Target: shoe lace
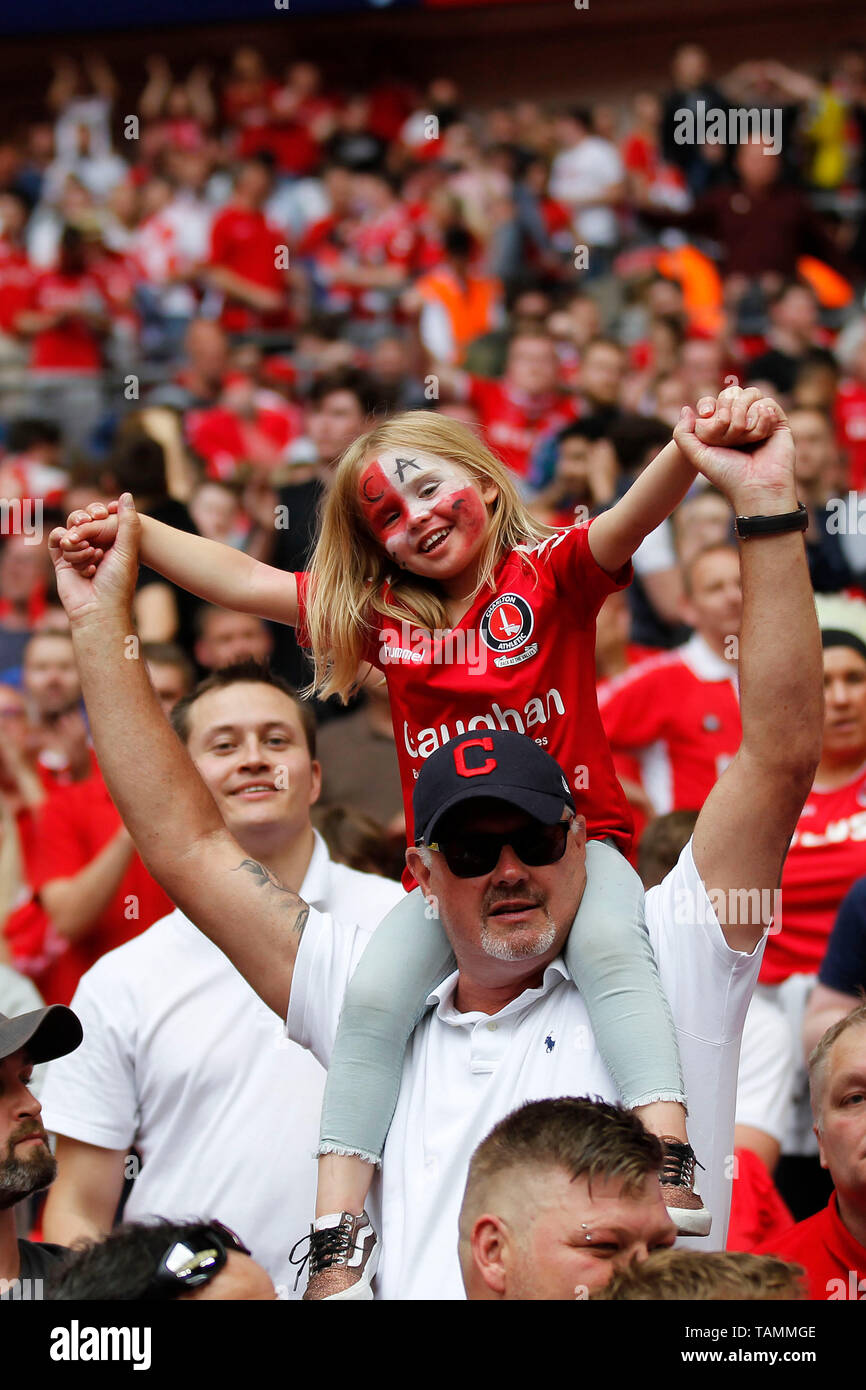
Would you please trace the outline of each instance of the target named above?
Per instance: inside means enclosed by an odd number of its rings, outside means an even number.
[[[342,1222],[337,1226],[313,1231],[296,1242],[289,1254],[289,1264],[299,1266],[294,1286],[296,1290],[305,1266],[309,1263],[309,1279],[324,1270],[345,1262],[345,1258],[354,1250],[355,1246],[351,1228]],[[307,1242],[307,1249],[300,1258],[295,1259],[295,1252]]]
[[[664,1141],[664,1158],[659,1177],[660,1183],[678,1186],[684,1186],[693,1189],[696,1166],[706,1171],[698,1161],[690,1144],[668,1141]]]

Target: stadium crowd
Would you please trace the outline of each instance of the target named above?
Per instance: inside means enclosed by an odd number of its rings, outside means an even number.
[[[457,1131],[445,1107],[413,1135],[411,1099],[397,1113],[408,1166],[384,1159],[382,1296],[483,1298],[590,1297],[619,1298],[866,1297],[866,540],[866,54],[844,47],[819,79],[766,58],[717,75],[701,47],[686,45],[653,89],[590,110],[518,100],[482,111],[445,76],[419,91],[397,82],[338,92],[312,60],[278,64],[244,46],[217,72],[147,57],[134,101],[99,56],[56,59],[41,118],[0,141],[0,1283],[58,1275],[56,1297],[299,1297],[289,1256],[313,1215],[319,1114],[342,994],[365,939],[400,899],[407,841],[397,723],[378,669],[350,700],[296,697],[314,678],[303,630],[200,598],[144,561],[137,572],[124,658],[145,670],[231,842],[313,910],[301,983],[258,985],[262,965],[192,911],[174,861],[152,878],[135,845],[162,867],[161,818],[145,735],[129,734],[129,787],[103,775],[116,729],[89,688],[104,660],[77,635],[48,550],[49,533],[83,508],[132,492],[139,515],[293,575],[307,568],[341,456],[374,423],[419,410],[469,426],[500,459],[531,518],[564,529],[605,517],[663,454],[685,407],[737,386],[779,402],[795,440],[794,479],[823,650],[823,734],[806,783],[808,716],[790,798],[793,830],[755,978],[738,975],[742,1014],[719,1013],[719,1053],[733,1045],[732,1135],[695,1110],[713,1208],[713,1255],[662,1251],[677,1235],[658,1193],[664,1149],[624,1108],[568,1096],[565,1029],[586,1029],[582,1014],[540,1015],[564,1071],[548,1101],[540,1077],[508,1081],[509,1025],[473,1023],[473,1072],[499,1076],[482,1131]],[[736,541],[734,492],[699,472],[680,503],[635,548],[632,580],[599,591],[594,666],[601,723],[635,830],[631,859],[648,894],[647,920],[678,1027],[693,1035],[706,1000],[689,999],[648,904],[669,908],[703,808],[750,734],[738,687],[742,645],[754,668],[778,641],[794,687],[809,673],[790,631],[744,621],[743,553],[776,540]],[[206,826],[203,805],[185,796],[141,692],[127,697],[106,655],[104,680],[120,718],[150,731],[162,795]],[[399,1265],[400,1223],[433,1219],[438,1182],[464,1204],[434,1237],[423,1273]],[[755,138],[715,143],[678,140],[683,111],[753,110]],[[464,1088],[452,1046],[431,1028],[424,1055],[452,1096]],[[289,765],[287,803],[276,825],[266,818],[264,778]],[[530,734],[529,713],[494,705],[484,729]],[[707,981],[724,963],[755,944],[729,935],[706,954]],[[589,1230],[579,1260],[551,1254],[563,1229]],[[500,652],[525,618],[512,593],[500,611]],[[601,1225],[592,1181],[605,1187],[618,1219]],[[454,1025],[455,1001],[443,990],[433,1015]],[[319,917],[353,929],[329,946]],[[796,720],[782,731],[796,760]],[[583,1090],[604,1088],[590,1067]]]

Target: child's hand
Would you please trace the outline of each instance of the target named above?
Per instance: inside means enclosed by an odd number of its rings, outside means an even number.
[[[114,542],[117,532],[117,500],[109,503],[94,502],[86,508],[73,511],[67,519],[66,528],[58,527],[51,533],[50,542],[58,546],[64,558],[75,569],[86,577],[92,577],[107,548]]]
[[[737,409],[737,422],[732,422],[727,409],[703,420],[705,441],[698,436],[698,419],[691,407],[684,407],[674,433],[674,438],[680,450],[691,465],[728,497],[738,515],[762,514],[766,510],[778,510],[778,504],[783,503],[787,510],[795,510],[797,505],[794,466],[795,453],[792,436],[785,415],[777,403],[769,397],[763,397],[748,406],[746,421],[740,422],[741,410]],[[748,439],[737,447],[727,442],[730,429],[741,430],[757,432],[758,442],[750,448]]]
[[[706,396],[697,401],[695,435],[703,444],[734,448],[755,445],[767,438],[773,427],[773,415],[756,404],[764,398],[758,387],[744,388],[732,385],[720,392],[717,398]]]

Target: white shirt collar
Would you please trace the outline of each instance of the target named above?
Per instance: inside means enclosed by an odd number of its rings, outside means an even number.
[[[527,989],[492,1016],[478,1011],[464,1013],[457,1010],[453,1002],[460,971],[455,971],[429,995],[426,1002],[428,1006],[435,1007],[440,1020],[453,1026],[471,1027],[480,1021],[485,1021],[492,1017],[499,1018],[525,1009],[570,977],[562,957],[558,957],[546,967],[542,983],[537,987]]]
[[[725,659],[712,650],[703,637],[696,632],[680,649],[681,658],[698,679],[709,682],[726,680],[736,683],[738,676],[737,663]]]

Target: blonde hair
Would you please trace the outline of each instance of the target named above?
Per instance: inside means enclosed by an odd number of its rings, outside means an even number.
[[[304,695],[339,696],[344,703],[357,687],[357,674],[365,645],[380,632],[376,617],[391,622],[403,620],[429,630],[450,628],[444,595],[434,581],[397,568],[370,531],[358,501],[358,479],[364,465],[381,451],[396,447],[436,454],[462,467],[477,485],[495,484],[498,496],[490,505],[490,526],[480,554],[478,590],[493,585],[494,568],[507,551],[536,544],[556,531],[530,517],[506,468],[468,426],[449,417],[413,410],[384,421],[355,440],[343,454],[323,509],[320,533],[311,564],[306,623],[313,655],[314,678]]]
[[[644,1262],[615,1273],[607,1285],[590,1293],[590,1301],[803,1301],[806,1297],[804,1283],[805,1273],[801,1266],[774,1257],[736,1251],[713,1252],[687,1251],[669,1248],[652,1252]]]

